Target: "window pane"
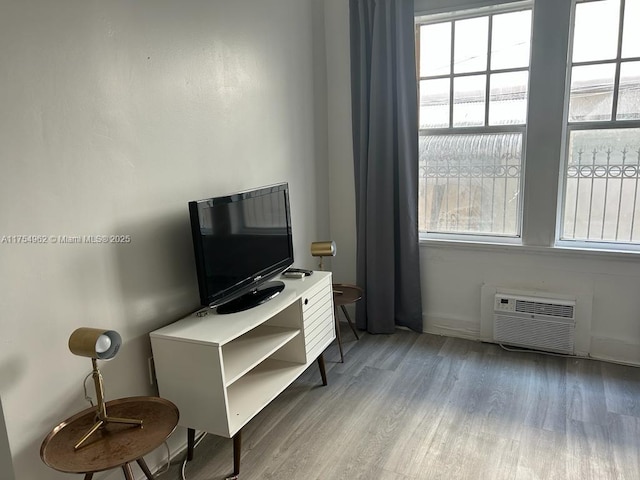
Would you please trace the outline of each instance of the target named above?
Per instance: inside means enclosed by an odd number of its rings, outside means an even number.
[[[454,57],[454,73],[461,73],[479,71],[486,71],[487,67],[488,25],[488,17],[483,17],[455,21]]]
[[[518,133],[457,135],[441,135],[421,136],[419,142],[420,159],[419,198],[419,230],[423,232],[452,233],[517,236],[519,232],[520,216],[519,200],[521,179],[522,135]]]
[[[640,174],[640,129],[618,129],[571,131],[569,139],[569,154],[566,178],[562,240],[626,242],[637,242],[640,238],[640,220],[637,213],[640,196],[638,191]]]
[[[640,28],[637,27],[640,25],[640,0],[626,0],[625,5],[623,33],[622,54],[623,58],[636,57],[640,57]]]
[[[569,121],[586,121],[611,120],[613,96],[615,65],[611,64],[597,65],[573,67],[572,71],[569,116]]]
[[[459,77],[454,79],[454,96],[453,119],[453,125],[457,127],[466,126],[480,126],[484,125],[485,111],[486,75],[476,75],[472,76]]]
[[[618,104],[617,115],[617,120],[621,120],[640,119],[640,62],[626,62],[621,64]]]
[[[528,84],[528,71],[510,73],[492,74],[490,78],[489,125],[524,124],[526,120]]]
[[[493,16],[492,36],[491,59],[491,68],[496,69],[525,67],[529,65],[531,32],[531,10],[497,15]]]
[[[445,75],[450,73],[451,55],[451,22],[428,25],[420,26],[420,76]]]
[[[420,128],[430,128],[449,127],[450,105],[449,96],[450,98],[450,80],[448,79],[440,79],[420,81],[420,108],[419,112],[420,124]]]
[[[593,2],[579,3],[576,6],[573,47],[573,62],[614,59],[617,54],[619,19],[619,0],[602,0]]]

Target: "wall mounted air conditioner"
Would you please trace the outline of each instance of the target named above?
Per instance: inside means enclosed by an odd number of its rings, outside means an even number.
[[[493,326],[493,338],[496,343],[558,353],[574,355],[575,331],[575,314],[576,302],[572,300],[557,299],[533,296],[523,296],[499,293],[495,295]]]

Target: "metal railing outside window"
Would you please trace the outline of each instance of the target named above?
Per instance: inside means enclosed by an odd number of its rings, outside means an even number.
[[[517,235],[522,161],[522,133],[500,133],[496,134],[456,135],[431,135],[420,137],[420,187],[419,192],[421,212],[419,230],[444,233],[502,235]]]

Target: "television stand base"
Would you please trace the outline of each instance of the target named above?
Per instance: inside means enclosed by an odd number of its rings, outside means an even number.
[[[237,298],[218,306],[215,311],[219,314],[227,314],[241,312],[257,306],[270,300],[279,294],[284,288],[284,283],[280,281],[270,281],[261,285],[256,289],[249,292]]]

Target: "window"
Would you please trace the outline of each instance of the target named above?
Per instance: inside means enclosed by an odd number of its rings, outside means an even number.
[[[569,71],[570,75],[566,132],[566,159],[563,178],[562,209],[559,230],[559,241],[587,244],[593,243],[640,244],[640,92],[640,0],[600,0],[587,2],[578,2],[575,6]]]
[[[640,28],[640,0],[536,0],[534,21],[531,2],[506,3],[502,0],[457,0],[455,5],[498,4],[472,10],[416,16],[416,59],[419,78],[419,229],[422,238],[468,239],[474,241],[504,241],[542,247],[553,246],[640,251]]]
[[[521,192],[528,95],[532,12],[530,3],[519,3],[497,9],[479,9],[452,15],[434,15],[418,17],[416,23],[418,73],[419,77],[419,229],[422,234],[476,235],[517,238],[521,235],[522,209]]]

